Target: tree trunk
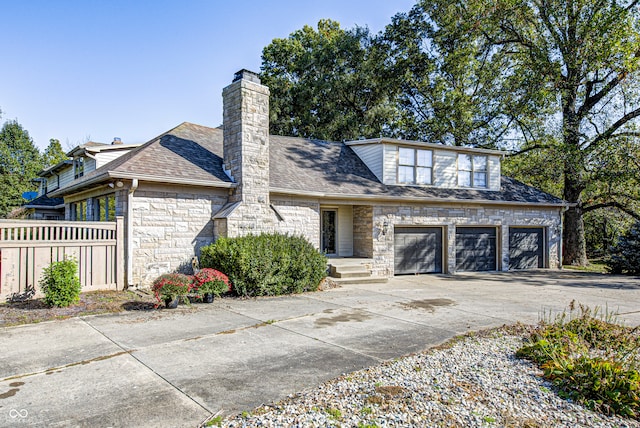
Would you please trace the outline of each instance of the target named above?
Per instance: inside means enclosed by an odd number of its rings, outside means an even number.
[[[564,184],[564,200],[575,205],[567,210],[564,215],[563,242],[563,264],[567,265],[586,266],[587,262],[586,251],[586,245],[583,215],[583,209],[581,197],[584,187],[583,179],[581,169],[581,158],[577,151],[568,156],[565,161]]]

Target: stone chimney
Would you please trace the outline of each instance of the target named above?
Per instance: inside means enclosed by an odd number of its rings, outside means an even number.
[[[224,168],[227,173],[238,186],[230,197],[229,202],[243,202],[247,204],[269,204],[269,89],[261,83],[256,73],[244,69],[237,72],[232,83],[223,90],[223,126],[224,130],[223,157]]]
[[[231,237],[264,232],[272,232],[274,228],[275,216],[269,202],[269,88],[261,84],[258,74],[243,69],[235,74],[233,82],[223,90],[223,166],[227,174],[238,186],[230,192],[227,204],[214,216],[214,239],[223,236]]]

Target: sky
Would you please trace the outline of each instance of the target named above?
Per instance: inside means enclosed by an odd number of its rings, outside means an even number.
[[[215,127],[222,123],[222,89],[231,83],[235,71],[245,68],[259,73],[262,49],[275,38],[283,38],[306,25],[315,26],[321,18],[337,20],[343,28],[366,26],[374,33],[382,31],[396,13],[409,11],[416,0],[100,0],[0,0],[0,9],[3,15],[0,25],[0,123],[15,119],[27,130],[37,146],[43,151],[51,138],[59,139],[65,151],[88,141],[111,143],[116,136],[126,143],[143,143],[185,121]]]

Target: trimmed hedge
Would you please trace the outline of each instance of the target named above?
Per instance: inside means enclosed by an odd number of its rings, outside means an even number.
[[[326,275],[326,258],[303,237],[278,234],[260,234],[234,238],[220,238],[214,244],[201,248],[200,266],[214,268],[227,274],[236,293],[241,296],[258,296],[277,295],[316,291],[321,281]]]

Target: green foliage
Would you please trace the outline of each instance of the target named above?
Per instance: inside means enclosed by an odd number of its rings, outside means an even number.
[[[606,259],[607,268],[611,273],[620,274],[640,274],[640,220],[632,226],[630,230],[621,237],[612,252],[611,256]]]
[[[569,315],[565,312],[552,320],[544,320],[527,340],[528,344],[519,349],[516,356],[533,361],[543,369],[544,376],[551,380],[558,389],[561,396],[571,399],[588,407],[608,414],[613,413],[633,418],[640,419],[640,349],[638,328],[633,329],[616,324],[612,316],[606,313],[602,316],[597,309],[593,311],[581,304],[576,314],[572,301]]]
[[[326,258],[302,237],[277,234],[263,234],[232,238],[221,238],[211,245],[201,249],[200,266],[215,268],[227,273],[236,293],[242,296],[253,296],[276,295],[315,291],[326,274]]]
[[[307,25],[291,34],[286,39],[275,39],[263,50],[261,80],[271,90],[270,115],[270,129],[272,134],[304,137],[337,141],[377,137],[387,133],[388,126],[395,116],[395,107],[389,95],[387,81],[380,77],[380,64],[384,60],[366,28],[342,29],[338,22],[326,19],[318,21],[317,30]]]
[[[32,179],[36,178],[38,173],[42,168],[41,156],[33,141],[26,130],[16,121],[7,121],[0,131],[0,218],[5,218],[13,209],[22,205],[26,201],[21,197],[24,192],[37,190],[37,186],[32,183]]]
[[[61,162],[65,160],[69,159],[62,147],[58,139],[49,139],[50,143],[45,150],[43,154],[43,165],[45,168],[56,165]]]
[[[66,260],[54,262],[44,269],[42,279],[40,283],[41,288],[45,296],[44,301],[48,306],[65,307],[78,302],[81,289],[81,284],[77,274],[78,269],[76,261],[72,259],[64,259]]]

